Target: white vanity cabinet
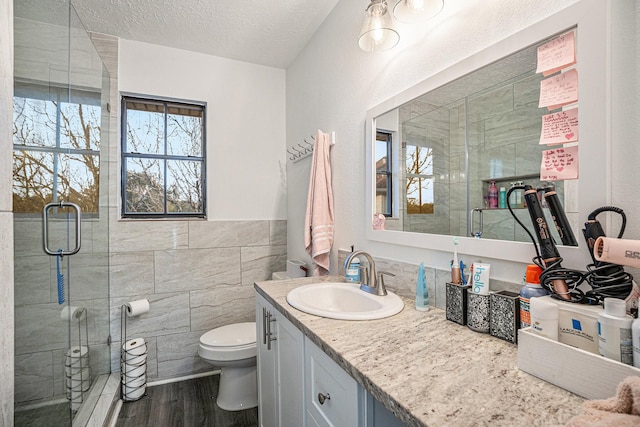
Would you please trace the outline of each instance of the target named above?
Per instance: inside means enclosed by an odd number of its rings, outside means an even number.
[[[316,345],[305,337],[305,389],[306,425],[310,427],[326,427],[359,426],[359,387],[355,380],[349,375]]]
[[[257,360],[259,398],[259,427],[400,427],[404,425],[360,386],[354,379],[265,299],[256,292]]]
[[[298,329],[260,295],[256,293],[257,359],[259,397],[259,415],[260,427],[299,427],[304,425],[304,406],[303,401],[304,379],[304,367],[303,363],[304,347],[304,340],[303,333]]]

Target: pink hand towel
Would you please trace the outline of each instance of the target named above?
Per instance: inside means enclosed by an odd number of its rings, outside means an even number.
[[[315,264],[312,273],[314,277],[328,274],[330,267],[330,251],[333,243],[334,225],[334,218],[333,197],[331,179],[330,151],[331,141],[331,136],[318,130],[313,153],[305,219],[305,250],[312,258]]]
[[[626,377],[618,386],[616,396],[605,400],[593,400],[584,402],[583,407],[585,414],[576,416],[570,419],[565,427],[627,427],[640,426],[640,377]]]

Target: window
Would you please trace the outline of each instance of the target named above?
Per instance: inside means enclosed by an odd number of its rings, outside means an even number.
[[[432,148],[407,144],[404,143],[406,175],[406,204],[407,214],[433,214],[434,210],[434,197],[433,186],[434,182],[433,171],[433,152]]]
[[[376,213],[385,215],[387,217],[392,216],[393,196],[392,187],[392,166],[391,162],[392,144],[392,133],[377,130],[376,135],[375,154],[376,176]]]
[[[204,218],[206,213],[205,202],[205,105],[201,104],[123,96],[122,104],[122,217],[157,217],[161,218],[188,217],[197,217]]]
[[[16,81],[14,87],[13,144],[13,204],[15,213],[40,213],[47,203],[67,201],[79,204],[84,214],[97,214],[99,203],[99,162],[101,109],[100,104],[100,93],[89,91],[51,86],[37,83]],[[71,94],[73,101],[68,101]]]

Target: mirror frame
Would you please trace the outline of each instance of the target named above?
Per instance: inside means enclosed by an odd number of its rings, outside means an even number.
[[[374,183],[375,161],[373,150],[375,144],[376,118],[408,102],[417,97],[511,54],[576,26],[576,53],[579,84],[579,120],[580,128],[579,153],[579,178],[576,193],[573,198],[577,203],[580,221],[586,221],[588,214],[597,208],[611,204],[610,183],[611,153],[610,56],[610,2],[601,0],[582,0],[477,53],[472,55],[383,102],[367,111],[365,123],[365,159],[366,163],[365,196],[365,236],[368,240],[441,251],[453,251],[452,236],[388,230],[374,230],[371,225],[375,209],[375,188]],[[481,257],[528,263],[535,255],[535,250],[530,242],[518,242],[457,236],[459,240],[458,249],[460,253]],[[574,230],[579,247],[560,246],[559,250],[564,261],[563,266],[574,268],[584,268],[585,258],[590,259],[581,230]]]

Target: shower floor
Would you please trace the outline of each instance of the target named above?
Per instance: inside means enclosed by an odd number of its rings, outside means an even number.
[[[15,427],[58,427],[68,425],[70,425],[70,417],[69,402],[60,402],[62,403],[53,404],[31,409],[17,409],[14,414]]]

